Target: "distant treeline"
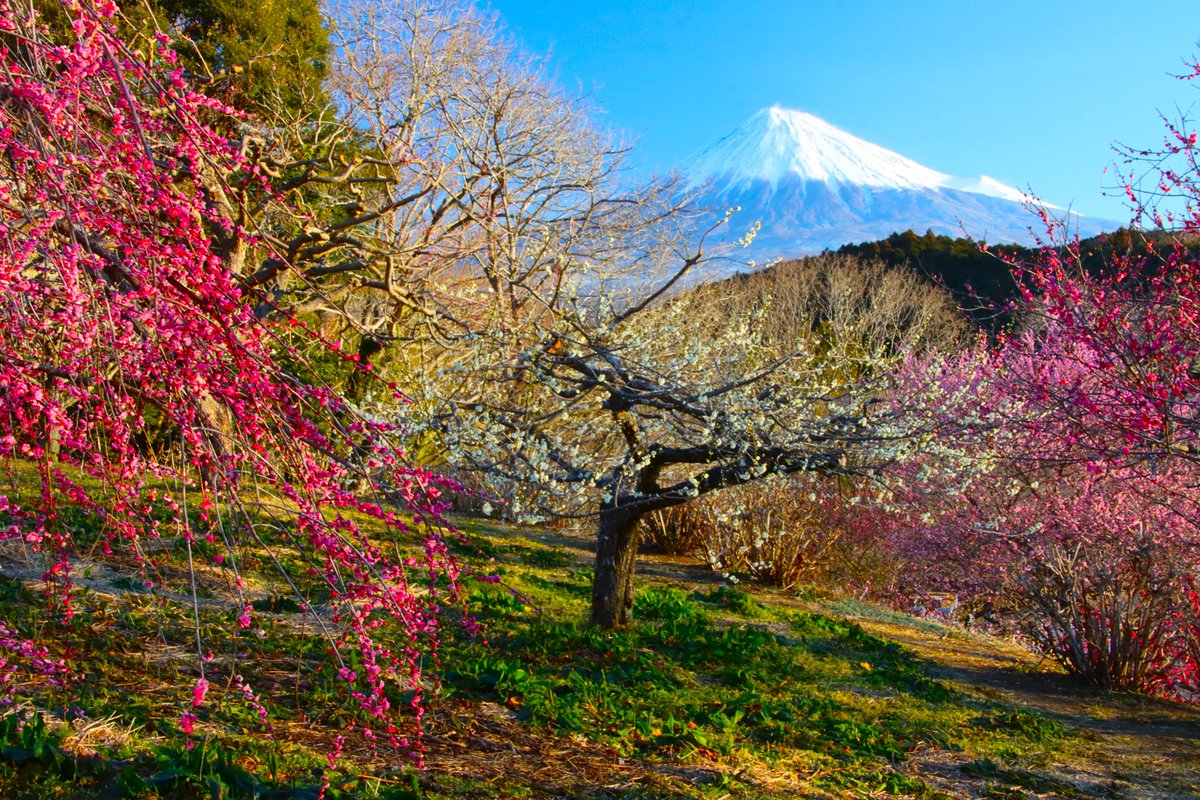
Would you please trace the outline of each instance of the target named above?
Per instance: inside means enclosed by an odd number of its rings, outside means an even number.
[[[989,245],[985,248],[978,242],[963,238],[953,238],[928,231],[921,236],[910,230],[877,241],[843,246],[835,252],[867,260],[877,260],[891,266],[908,266],[949,291],[968,316],[978,324],[993,331],[1003,329],[1011,319],[1009,307],[1018,292],[1010,263],[1029,263],[1037,254],[1036,249],[1015,245]],[[1172,231],[1141,231],[1121,228],[1114,232],[1080,240],[1078,267],[1088,273],[1100,274],[1112,263],[1114,254],[1133,256],[1129,263],[1141,263],[1141,277],[1155,274],[1163,267],[1178,238]],[[1200,242],[1193,237],[1183,243],[1191,250],[1200,249]]]

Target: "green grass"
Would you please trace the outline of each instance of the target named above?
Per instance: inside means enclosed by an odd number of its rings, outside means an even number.
[[[406,764],[354,748],[330,774],[325,757],[334,737],[357,717],[318,632],[304,628],[297,598],[273,592],[253,603],[264,622],[260,636],[237,630],[235,608],[216,603],[199,608],[200,628],[214,655],[213,675],[243,674],[251,684],[270,691],[271,740],[254,713],[228,686],[214,686],[194,749],[182,749],[176,727],[196,675],[187,656],[194,635],[192,606],[146,591],[135,579],[107,594],[80,588],[76,622],[56,628],[45,621],[43,596],[15,580],[0,580],[0,618],[27,635],[49,636],[74,651],[82,679],[66,693],[42,688],[24,709],[31,722],[18,728],[11,715],[0,729],[0,797],[81,799],[95,797],[314,798],[325,774],[331,783],[326,797],[385,798],[769,798],[786,786],[835,797],[948,798],[907,767],[914,752],[954,753],[995,792],[1037,790],[1064,797],[1067,789],[1037,772],[1047,759],[1070,751],[1076,735],[1052,719],[961,693],[934,678],[917,655],[838,616],[786,609],[729,586],[699,592],[671,584],[647,586],[635,598],[635,627],[608,633],[584,626],[592,572],[576,553],[517,535],[490,535],[478,527],[452,545],[462,558],[501,576],[501,584],[472,583],[467,604],[484,625],[484,638],[449,635],[442,646],[444,689],[431,708],[431,732],[467,742],[492,708],[501,710],[508,735],[552,748],[566,742],[591,758],[638,771],[622,786],[570,781],[565,767],[555,783],[481,766],[473,775],[442,769],[419,774]],[[81,748],[79,714],[124,733]]]
[[[1041,751],[1063,739],[1062,729],[1028,724],[978,725],[982,713],[1007,721],[1019,712],[990,710],[930,678],[912,653],[865,632],[858,624],[809,613],[768,609],[743,592],[726,589],[694,595],[668,585],[639,591],[634,610],[640,623],[628,631],[604,632],[521,610],[502,589],[475,594],[497,598],[480,606],[503,609],[506,630],[486,644],[456,643],[447,680],[453,697],[490,699],[513,708],[524,722],[553,736],[580,735],[605,744],[624,757],[658,760],[798,761],[819,766],[813,785],[831,790],[878,791],[917,797],[939,796],[920,782],[897,771],[910,752],[927,747],[1014,754],[1030,747]],[[509,572],[508,580],[542,606],[567,607],[580,603],[571,583]]]

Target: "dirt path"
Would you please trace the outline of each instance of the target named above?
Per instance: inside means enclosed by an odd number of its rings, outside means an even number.
[[[1200,709],[1143,696],[1106,692],[1082,685],[1026,651],[1002,640],[952,629],[940,634],[927,628],[856,616],[865,629],[911,648],[929,664],[932,673],[961,691],[985,700],[995,700],[1043,714],[1078,732],[1079,745],[1069,763],[1048,763],[1042,775],[1048,795],[1033,792],[1032,796],[1063,796],[1064,786],[1072,787],[1080,796],[1159,799],[1200,798]],[[944,773],[954,759],[929,758],[921,766],[923,772]]]
[[[1033,672],[1040,664],[1034,657],[1019,651],[1007,652],[1004,643],[978,640],[966,634],[952,634],[940,639],[916,630],[902,631],[890,626],[867,622],[863,625],[910,647],[935,664],[939,677],[985,693],[993,692],[1008,702],[1035,709],[1072,726],[1106,736],[1125,736],[1136,742],[1143,752],[1160,752],[1165,755],[1194,758],[1200,755],[1200,709],[1146,697],[1102,692],[1079,684],[1065,675],[1044,671],[1049,665],[1041,664],[1043,671]]]

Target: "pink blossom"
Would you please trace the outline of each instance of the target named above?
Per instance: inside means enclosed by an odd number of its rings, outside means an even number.
[[[195,683],[192,692],[192,703],[193,707],[199,707],[203,702],[209,687],[208,681],[203,678],[199,678]]]

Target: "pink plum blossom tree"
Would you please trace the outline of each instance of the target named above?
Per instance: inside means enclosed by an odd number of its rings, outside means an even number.
[[[1200,567],[1200,422],[1200,261],[1194,248],[1200,228],[1195,135],[1182,123],[1169,124],[1162,149],[1126,151],[1131,170],[1126,190],[1138,219],[1170,230],[1165,246],[1146,236],[1141,247],[1118,250],[1102,270],[1085,270],[1078,240],[1055,244],[1063,232],[1042,209],[1051,241],[1032,262],[1012,264],[1021,289],[1019,326],[994,345],[909,366],[903,404],[929,416],[939,436],[926,442],[921,455],[896,469],[900,513],[895,546],[912,560],[914,582],[959,591],[977,599],[1003,597],[1017,610],[1027,634],[1071,670],[1098,684],[1195,696],[1197,618],[1193,586]],[[1194,62],[1185,78],[1200,75]]]
[[[367,718],[403,750],[419,747],[397,715],[397,692],[410,692],[417,722],[429,679],[422,674],[422,654],[437,646],[440,609],[456,597],[459,569],[446,550],[438,524],[444,481],[406,460],[393,427],[360,417],[328,388],[307,384],[280,366],[314,335],[286,313],[270,323],[252,307],[268,299],[248,293],[230,262],[246,253],[214,246],[214,231],[265,248],[252,229],[223,216],[221,198],[247,192],[272,193],[267,176],[221,131],[254,124],[190,86],[166,35],[159,35],[147,50],[133,51],[116,32],[116,7],[106,0],[65,1],[70,36],[50,38],[31,4],[0,0],[0,381],[0,456],[13,470],[33,468],[38,488],[0,497],[4,525],[0,537],[45,558],[44,582],[57,615],[68,622],[77,610],[73,589],[78,558],[85,549],[156,588],[172,574],[158,569],[170,547],[184,552],[191,581],[164,589],[194,594],[197,570],[217,567],[231,577],[230,626],[250,636],[259,625],[238,562],[248,547],[264,553],[298,594],[311,586],[330,598],[331,612],[317,615],[346,686]],[[196,615],[193,699],[180,723],[187,732],[203,709],[212,671]],[[6,627],[1,644],[11,660],[31,653],[57,677],[65,670],[46,651],[54,641],[30,642]],[[411,538],[421,556],[388,556],[378,543],[390,537]],[[154,447],[143,434],[151,421],[171,433]],[[377,632],[384,623],[400,633],[388,646]],[[371,488],[364,496],[346,489],[359,478]],[[364,516],[374,521],[371,536],[359,523]],[[340,354],[338,341],[315,342]]]

